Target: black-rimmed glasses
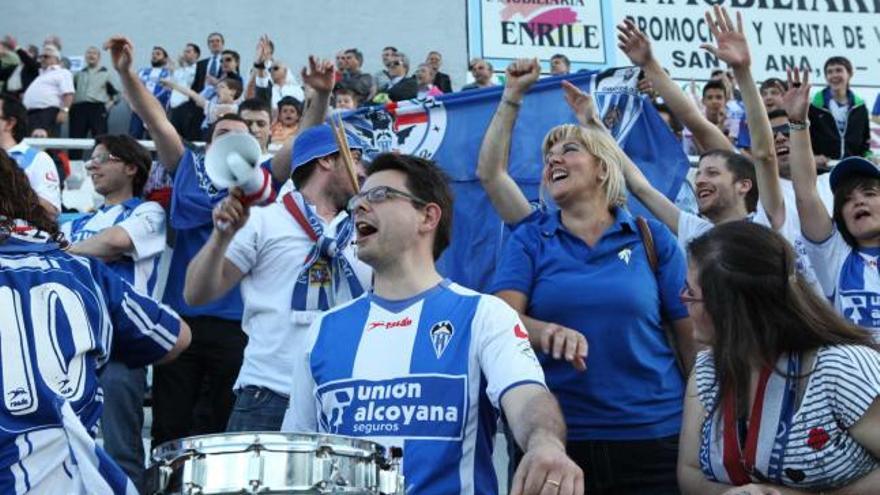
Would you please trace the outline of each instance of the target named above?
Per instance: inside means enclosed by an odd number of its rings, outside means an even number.
[[[347,212],[353,212],[357,207],[362,199],[371,204],[376,204],[386,201],[395,197],[409,200],[415,205],[419,207],[424,207],[429,203],[407,192],[403,191],[387,186],[378,186],[371,189],[359,193],[353,196],[347,203]]]

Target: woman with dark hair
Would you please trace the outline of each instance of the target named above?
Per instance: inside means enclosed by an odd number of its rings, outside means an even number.
[[[828,306],[797,271],[794,249],[780,234],[752,222],[741,221],[722,224],[690,243],[687,285],[681,296],[693,319],[698,339],[712,348],[699,354],[687,390],[678,471],[680,487],[685,494],[731,494],[808,493],[843,489],[846,494],[877,493],[880,480],[880,356],[867,331],[845,321]]]
[[[854,156],[843,159],[831,170],[829,182],[833,193],[833,215],[829,215],[817,190],[816,165],[812,147],[808,115],[810,87],[808,73],[801,74],[797,69],[789,74],[789,88],[783,98],[783,105],[790,119],[791,172],[798,208],[804,245],[824,294],[841,314],[853,323],[866,328],[873,333],[875,341],[880,342],[880,273],[877,268],[880,255],[880,169],[869,160]]]
[[[102,411],[104,399],[97,375],[112,358],[132,367],[173,360],[190,342],[189,329],[176,314],[137,290],[96,259],[74,256],[62,250],[63,239],[54,220],[41,206],[25,175],[4,151],[0,150],[0,323],[3,379],[0,383],[0,393],[7,399],[0,403],[0,493],[62,493],[132,493],[136,488],[93,438]]]
[[[694,358],[692,328],[678,294],[684,282],[685,260],[670,231],[656,220],[641,221],[627,211],[623,165],[628,159],[601,121],[590,98],[568,82],[562,84],[566,97],[582,124],[557,125],[547,133],[541,150],[545,161],[540,183],[560,210],[533,209],[506,169],[517,109],[540,71],[536,60],[519,60],[508,67],[504,95],[483,141],[477,173],[499,216],[514,229],[503,250],[491,291],[519,312],[534,348],[543,351],[542,362],[549,388],[558,398],[568,427],[567,452],[586,473],[585,492],[593,494],[678,494],[675,473],[684,383],[677,359],[689,370]],[[653,238],[653,248],[646,247],[644,230]],[[675,329],[667,335],[662,324],[667,323]],[[651,250],[656,257],[656,267],[650,262]]]

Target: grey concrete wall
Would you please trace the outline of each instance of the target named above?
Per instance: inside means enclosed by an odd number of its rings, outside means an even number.
[[[259,34],[267,33],[275,40],[277,57],[297,68],[304,64],[309,53],[331,58],[338,49],[356,47],[365,53],[365,69],[371,73],[380,69],[380,52],[385,45],[393,45],[407,54],[414,65],[424,59],[428,51],[437,50],[444,54],[444,71],[450,75],[456,88],[464,84],[467,61],[466,0],[265,0],[261,1],[209,0],[151,0],[142,2],[115,0],[0,0],[0,34],[12,34],[22,43],[40,44],[48,33],[61,35],[65,55],[81,55],[89,45],[99,45],[112,34],[122,33],[130,37],[136,46],[136,66],[146,66],[149,60],[149,49],[154,45],[162,45],[176,58],[186,42],[195,41],[207,54],[206,37],[209,32],[218,31],[225,35],[227,48],[235,49],[242,55],[242,67],[250,67]]]

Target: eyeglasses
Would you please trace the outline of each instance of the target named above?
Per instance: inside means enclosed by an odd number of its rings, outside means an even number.
[[[790,124],[786,123],[779,126],[776,126],[772,128],[772,135],[774,136],[778,133],[780,133],[787,137],[790,136]]]
[[[422,207],[427,206],[427,202],[409,193],[387,186],[378,186],[367,191],[362,192],[353,196],[348,202],[346,208],[349,213],[355,210],[362,200],[366,200],[369,204],[375,204],[383,202],[395,197],[400,198],[407,199],[417,206]]]
[[[86,163],[89,165],[102,165],[110,161],[120,161],[119,158],[109,153],[103,153],[99,154],[92,155],[90,159]]]
[[[386,68],[390,68],[395,67],[402,65],[400,61],[393,61],[386,64]]]
[[[685,285],[682,289],[679,295],[680,299],[683,304],[696,303],[702,303],[704,299],[695,297],[694,298],[692,289],[686,282]]]

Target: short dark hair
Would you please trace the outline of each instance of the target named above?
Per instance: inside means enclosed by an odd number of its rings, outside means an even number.
[[[768,78],[762,82],[759,88],[759,91],[763,91],[770,88],[775,87],[781,89],[784,93],[788,88],[787,82],[782,80],[778,78]]]
[[[383,48],[382,51],[384,51],[388,50],[394,52],[392,53],[397,53],[398,51],[398,49],[396,47],[392,46],[387,46]]]
[[[771,229],[749,221],[731,221],[716,226],[690,243],[688,249],[690,263],[696,268],[698,284],[702,290],[702,303],[713,324],[712,349],[716,375],[722,397],[732,393],[737,416],[747,410],[750,370],[752,363],[773,367],[779,356],[788,353],[801,353],[828,345],[861,345],[876,349],[868,331],[847,321],[816,293],[798,270],[795,250],[783,236]],[[785,376],[786,369],[777,371]]]
[[[772,119],[776,118],[785,117],[787,118],[788,116],[785,110],[783,109],[778,108],[768,112],[768,119]]]
[[[241,115],[242,111],[262,111],[267,113],[271,119],[272,112],[270,104],[266,100],[259,98],[248,98],[241,102],[238,107],[238,114]]]
[[[832,56],[825,61],[823,68],[823,74],[827,71],[828,67],[832,65],[839,65],[843,66],[850,75],[854,74],[852,62],[847,58],[843,56]]]
[[[225,49],[221,52],[221,55],[231,55],[235,61],[236,65],[240,65],[240,56],[238,52],[233,50]]]
[[[225,77],[218,81],[218,84],[222,83],[226,84],[229,89],[233,90],[235,99],[239,98],[243,91],[243,86],[241,81],[234,77]]]
[[[752,186],[744,198],[747,211],[752,212],[756,211],[758,199],[758,187],[754,163],[748,158],[741,154],[725,149],[717,149],[704,152],[699,158],[698,163],[702,162],[705,158],[716,157],[721,158],[728,169],[732,174],[736,181],[745,180],[749,180]]]
[[[368,95],[361,92],[352,80],[342,80],[335,85],[333,91],[333,95],[342,94],[350,94],[356,101],[358,105],[365,100]]]
[[[722,91],[726,98],[727,92],[727,88],[721,80],[708,80],[704,86],[702,92],[703,97],[706,97],[706,95],[709,90],[716,89]]]
[[[0,95],[0,101],[2,101],[2,108],[4,119],[15,118],[15,125],[13,128],[13,139],[17,142],[21,142],[27,135],[27,110],[19,100],[10,96],[11,95]]]
[[[164,58],[169,58],[167,50],[160,46],[155,46],[151,49],[161,51],[163,54]]]
[[[453,196],[448,183],[448,177],[434,161],[414,156],[390,153],[381,153],[374,158],[368,170],[368,176],[384,170],[396,170],[406,175],[406,186],[413,195],[429,203],[436,203],[441,208],[441,217],[435,235],[433,249],[433,256],[436,261],[451,242],[453,205]]]
[[[857,248],[858,244],[856,239],[849,231],[846,225],[843,215],[843,207],[851,193],[858,189],[871,189],[875,188],[880,190],[880,179],[873,176],[855,174],[842,178],[833,190],[833,219],[836,226],[845,241],[853,248]]]
[[[356,48],[349,48],[351,49],[346,49],[344,53],[353,55],[358,61],[358,62],[361,66],[363,63],[363,53],[359,50]]]
[[[190,42],[186,44],[186,46],[191,47],[195,53],[196,53],[198,57],[201,53],[201,51],[199,45],[195,43],[191,42]]]
[[[568,57],[563,54],[556,54],[552,56],[550,60],[554,60],[559,59],[563,60],[566,66],[570,68],[570,61]]]
[[[132,191],[134,196],[140,197],[148,178],[152,163],[152,159],[149,151],[145,148],[136,140],[130,136],[125,134],[106,134],[95,138],[96,147],[99,143],[104,146],[108,152],[115,156],[125,163],[130,164],[136,167],[137,171],[136,175],[132,178]]]
[[[295,107],[301,116],[303,108],[303,103],[295,97],[291,96],[284,96],[278,101],[277,106],[279,112],[283,106],[291,106]]]
[[[214,36],[218,36],[225,45],[225,38],[221,33],[217,32],[213,32],[209,34],[207,38],[209,39]]]
[[[233,121],[241,123],[247,127],[247,123],[242,117],[235,113],[227,113],[218,118],[213,124],[211,124],[208,130],[206,139],[206,143],[210,144],[213,139],[213,134],[216,127],[220,122],[227,121]]]

